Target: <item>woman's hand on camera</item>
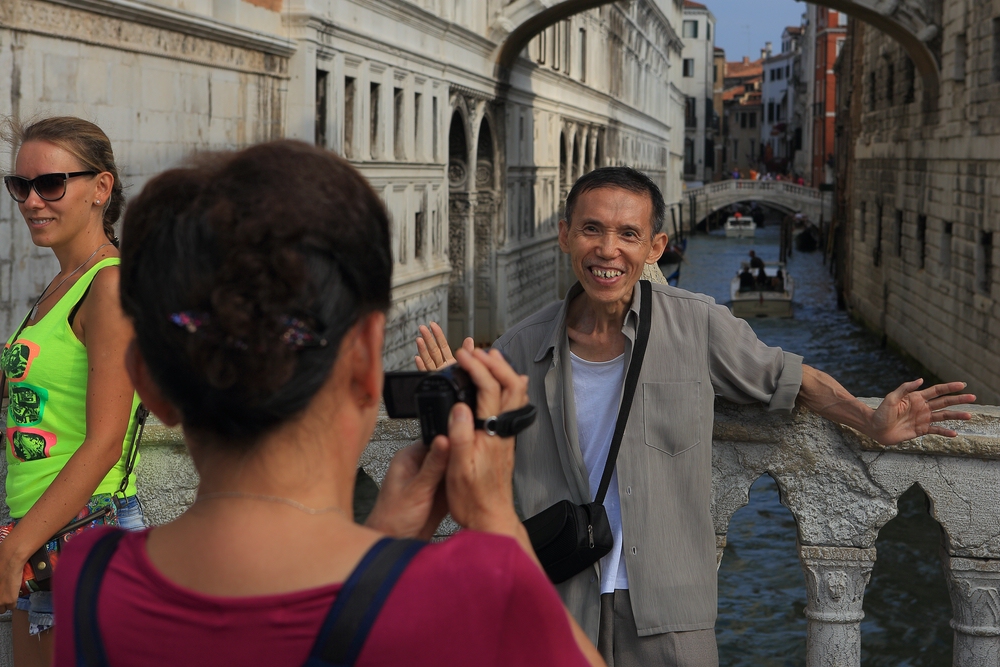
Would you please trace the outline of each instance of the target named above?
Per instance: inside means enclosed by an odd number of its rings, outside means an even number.
[[[435,322],[431,322],[428,326],[422,325],[418,328],[420,333],[416,340],[418,351],[415,361],[418,370],[425,371],[435,371],[452,364],[456,361],[446,337],[440,326]],[[474,339],[466,338],[463,342],[462,349],[472,352],[475,348]]]
[[[456,522],[467,528],[510,535],[520,538],[523,530],[514,510],[512,480],[514,465],[514,438],[500,438],[475,429],[471,409],[460,402],[454,406],[450,415],[448,437],[450,452],[446,482],[449,508]],[[477,388],[477,417],[484,418],[520,408],[528,403],[528,378],[516,373],[498,351],[469,350],[462,349],[456,354],[457,362],[470,376]]]
[[[449,444],[447,438],[436,438],[430,448],[418,441],[401,450],[395,455],[383,480],[376,503],[364,525],[396,538],[413,538],[428,540],[432,537],[448,510],[443,480],[448,466]]]

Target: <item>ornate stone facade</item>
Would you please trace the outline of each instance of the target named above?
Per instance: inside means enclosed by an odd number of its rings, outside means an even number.
[[[680,0],[639,0],[629,3],[594,3],[536,26],[533,41],[504,69],[497,66],[509,4],[494,0],[323,0],[305,3],[270,0],[11,0],[0,7],[0,71],[10,72],[11,90],[0,93],[0,115],[68,113],[91,118],[108,131],[133,192],[151,175],[178,163],[193,150],[235,148],[281,135],[316,143],[345,155],[365,174],[385,200],[393,222],[394,302],[386,346],[387,368],[406,367],[417,323],[431,318],[445,324],[454,343],[469,335],[484,345],[534,309],[562,295],[572,276],[555,243],[564,193],[577,177],[599,165],[628,164],[650,172],[672,204],[679,199],[679,172],[670,171],[682,149],[671,147],[673,127],[684,111],[670,77],[678,76]],[[0,202],[0,330],[7,331],[55,271],[50,254],[31,247],[12,202]],[[526,281],[524,266],[537,267],[542,256],[551,268]],[[546,9],[534,4],[528,14]]]

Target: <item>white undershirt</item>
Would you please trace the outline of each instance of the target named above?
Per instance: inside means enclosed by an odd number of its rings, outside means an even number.
[[[625,372],[625,354],[621,355],[611,361],[595,362],[584,360],[571,352],[574,400],[578,432],[578,440],[589,478],[591,501],[596,496],[608,457],[616,423]],[[601,594],[613,592],[617,589],[628,589],[626,566],[622,550],[623,536],[617,473],[615,469],[604,503],[614,539],[612,550],[601,561]]]

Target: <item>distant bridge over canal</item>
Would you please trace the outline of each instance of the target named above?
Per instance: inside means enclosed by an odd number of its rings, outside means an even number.
[[[817,223],[822,219],[829,222],[832,212],[832,193],[828,194],[817,189],[798,185],[784,181],[729,180],[687,190],[682,201],[685,209],[683,215],[686,222],[693,219],[694,224],[699,224],[711,213],[740,202],[758,202],[789,213],[800,213]]]

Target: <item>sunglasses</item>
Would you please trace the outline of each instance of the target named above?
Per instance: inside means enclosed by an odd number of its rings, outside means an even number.
[[[50,202],[57,201],[63,198],[66,192],[66,181],[70,178],[89,175],[95,175],[99,172],[91,170],[65,173],[51,173],[38,176],[33,179],[28,179],[18,176],[7,176],[3,178],[5,186],[13,199],[19,203],[24,203],[29,197],[32,187],[42,200]]]

